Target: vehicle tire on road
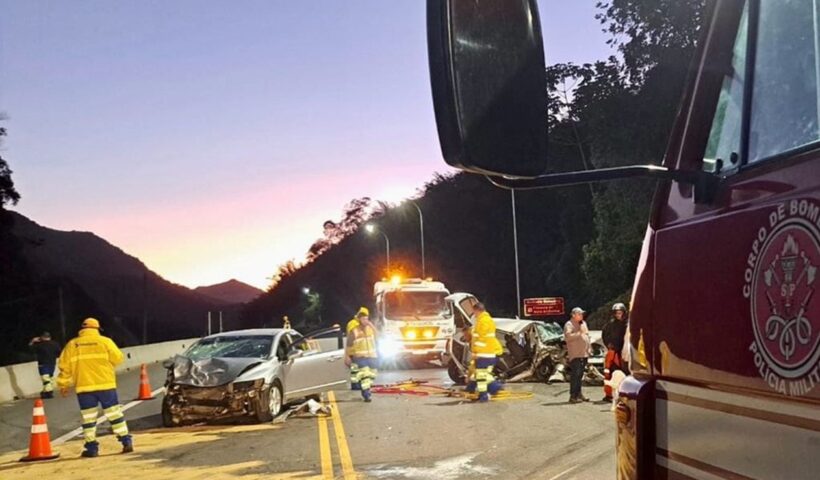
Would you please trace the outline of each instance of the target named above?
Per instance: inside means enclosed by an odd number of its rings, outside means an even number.
[[[455,362],[451,360],[448,364],[447,369],[448,374],[451,380],[457,385],[462,385],[466,384],[466,377],[462,373]]]
[[[547,357],[543,359],[535,369],[534,374],[535,378],[540,382],[548,382],[550,378],[555,372],[555,366],[551,359]]]
[[[162,401],[161,410],[161,415],[162,423],[163,427],[169,428],[176,427],[181,425],[180,419],[174,417],[171,411],[170,404],[170,396],[164,396]]]
[[[260,422],[270,422],[282,412],[283,400],[282,388],[278,380],[275,380],[273,384],[267,389],[263,391],[258,399],[255,408],[256,419]]]

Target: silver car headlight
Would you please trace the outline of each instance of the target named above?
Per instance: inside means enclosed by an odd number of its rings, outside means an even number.
[[[234,392],[242,392],[251,390],[255,390],[261,388],[264,384],[264,378],[259,378],[259,379],[247,381],[235,382],[233,384],[233,388]]]

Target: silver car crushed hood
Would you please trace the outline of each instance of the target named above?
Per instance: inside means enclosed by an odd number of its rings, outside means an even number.
[[[243,373],[265,362],[265,360],[258,358],[239,358],[217,357],[195,360],[183,356],[177,355],[174,359],[173,374],[174,378],[173,383],[178,384],[199,387],[214,387],[223,385],[233,382]]]

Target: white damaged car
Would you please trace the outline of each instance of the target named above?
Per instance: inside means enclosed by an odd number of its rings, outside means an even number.
[[[527,381],[547,382],[566,381],[568,376],[566,349],[562,326],[555,323],[524,319],[494,318],[496,326],[496,335],[504,349],[494,370],[496,376],[506,382]],[[457,384],[465,383],[470,362],[470,348],[465,336],[466,331],[472,327],[473,305],[479,301],[470,293],[454,293],[446,299],[453,312],[456,328],[456,332],[448,343],[444,364],[447,368],[450,378]],[[592,354],[589,359],[584,379],[586,384],[602,384],[604,360],[606,349],[602,341],[600,330],[592,330],[590,334],[592,345]]]

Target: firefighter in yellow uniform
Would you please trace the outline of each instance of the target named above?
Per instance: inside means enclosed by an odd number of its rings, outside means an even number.
[[[112,340],[101,335],[99,321],[93,318],[86,318],[83,322],[78,336],[67,343],[58,360],[59,372],[57,384],[63,397],[67,396],[71,386],[75,387],[82,417],[82,427],[85,443],[81,457],[96,457],[99,453],[99,445],[96,439],[96,432],[98,412],[98,405],[100,405],[114,432],[123,447],[122,453],[133,452],[133,442],[117,397],[115,367],[123,361],[123,354]]]
[[[355,381],[359,386],[365,402],[371,402],[371,387],[377,371],[376,331],[367,314],[367,309],[363,307],[359,311],[356,318],[348,324],[347,344],[345,362],[351,369],[355,366],[357,370]],[[356,322],[351,329],[349,324],[355,321]]]
[[[349,339],[352,330],[356,328],[359,324],[359,318],[362,316],[369,316],[369,310],[365,307],[361,307],[354,318],[349,321],[346,327],[346,335]],[[361,390],[358,378],[358,365],[354,363],[349,364],[350,374],[350,378],[351,390]]]
[[[475,369],[474,380],[468,386],[468,390],[479,392],[479,402],[488,402],[490,394],[495,395],[501,388],[501,384],[493,375],[493,368],[496,364],[498,355],[503,354],[503,348],[496,337],[496,331],[495,322],[482,304],[478,302],[474,307],[474,323],[471,336],[471,351]]]

